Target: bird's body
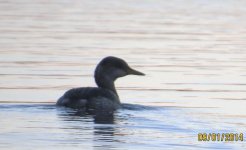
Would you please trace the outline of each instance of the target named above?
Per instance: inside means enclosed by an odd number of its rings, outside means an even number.
[[[94,77],[98,87],[85,87],[75,88],[71,89],[64,93],[64,95],[58,99],[57,104],[59,106],[63,106],[78,109],[82,109],[88,112],[112,112],[120,107],[120,101],[114,85],[114,82],[117,78],[125,76],[130,74],[139,75],[144,75],[144,74],[129,67],[127,63],[123,60],[122,59],[110,56],[105,58],[100,62],[96,68]]]
[[[110,112],[114,111],[115,110],[120,107],[120,101],[118,97],[115,93],[110,90],[105,89],[101,88],[93,87],[82,87],[78,88],[74,88],[69,90],[57,101],[57,105],[73,108],[78,109],[85,109],[86,111],[101,110],[106,110]]]

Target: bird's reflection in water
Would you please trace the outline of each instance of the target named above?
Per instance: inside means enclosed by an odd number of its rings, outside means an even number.
[[[84,136],[83,132],[86,132],[83,130],[90,130],[94,131],[92,136],[87,136],[83,138],[85,138],[92,137],[93,144],[93,148],[96,149],[102,149],[100,148],[109,149],[114,149],[118,148],[111,144],[116,141],[119,142],[121,141],[117,140],[116,140],[114,136],[116,131],[115,118],[115,117],[114,113],[107,113],[101,112],[93,113],[89,113],[82,110],[75,110],[68,108],[58,108],[58,117],[61,118],[65,124],[66,126],[67,122],[73,123],[74,121],[74,124],[79,123],[89,125],[87,126],[83,126],[85,125],[80,126],[76,126],[76,131],[80,136]],[[63,126],[64,129],[69,128]]]
[[[94,119],[94,123],[97,124],[114,124],[114,115],[113,113],[109,113],[102,111],[92,112],[94,111],[87,112],[83,110],[76,110],[74,114],[74,115],[82,117],[86,116],[90,116]]]
[[[94,133],[93,140],[94,144],[94,149],[100,149],[104,148],[109,149],[116,149],[116,147],[112,144],[116,141],[119,142],[119,140],[116,140],[114,134],[115,136],[115,132],[117,132],[115,126],[114,114],[98,114],[94,116],[94,122],[96,123],[94,127]]]

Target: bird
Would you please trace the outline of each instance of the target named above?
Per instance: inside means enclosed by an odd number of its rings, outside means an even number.
[[[130,67],[123,59],[113,56],[109,56],[102,59],[97,66],[94,72],[95,81],[98,87],[85,87],[73,88],[65,92],[58,100],[56,104],[58,106],[69,107],[75,109],[83,110],[86,112],[100,112],[112,113],[121,107],[120,99],[117,92],[114,84],[115,80],[121,77],[128,75],[137,75],[144,76],[145,74]]]

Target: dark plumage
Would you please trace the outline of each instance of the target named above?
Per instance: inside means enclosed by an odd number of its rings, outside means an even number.
[[[115,87],[114,82],[117,78],[132,74],[135,75],[144,75],[144,74],[129,67],[127,63],[123,60],[119,58],[110,56],[105,58],[97,65],[95,72],[95,75],[94,75],[96,83],[99,86],[97,87],[74,88],[69,90],[57,101],[57,106],[62,106],[85,110],[86,111],[95,111],[112,112],[118,108],[120,107],[120,101],[117,93]]]

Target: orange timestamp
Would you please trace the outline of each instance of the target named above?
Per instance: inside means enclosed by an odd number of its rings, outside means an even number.
[[[232,141],[242,141],[244,140],[243,133],[198,133],[198,141],[229,141],[227,142]]]

